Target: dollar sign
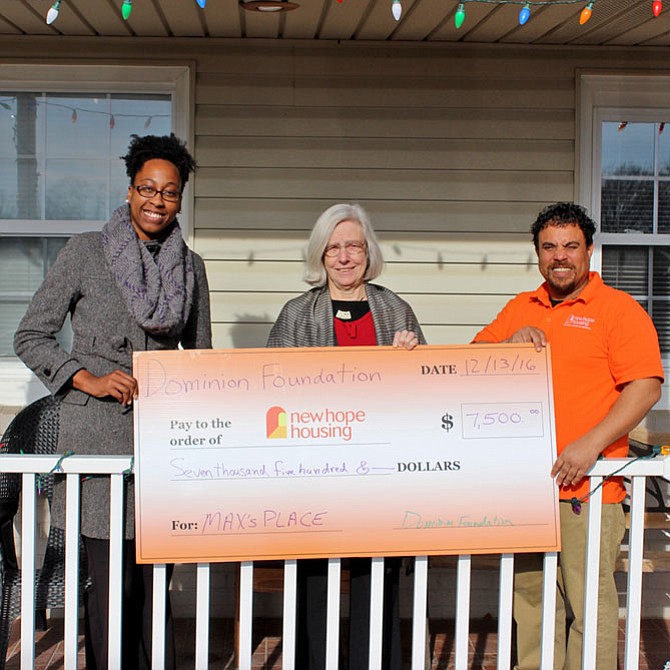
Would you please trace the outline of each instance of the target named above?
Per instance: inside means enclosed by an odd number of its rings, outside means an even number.
[[[450,431],[454,426],[453,416],[447,413],[442,418],[442,429],[447,430],[445,431]]]

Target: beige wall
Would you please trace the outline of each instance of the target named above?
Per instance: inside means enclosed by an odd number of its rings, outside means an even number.
[[[566,66],[554,55],[544,64],[528,64],[528,56],[519,52],[488,60],[474,52],[406,47],[307,47],[279,49],[233,48],[215,56],[198,59],[196,97],[196,151],[201,167],[196,186],[196,247],[207,259],[213,299],[216,342],[222,346],[262,345],[272,322],[283,302],[306,286],[301,283],[302,254],[309,229],[320,212],[336,201],[358,201],[368,209],[381,238],[388,265],[380,281],[400,293],[413,305],[431,343],[467,342],[512,294],[538,283],[526,231],[536,209],[551,199],[572,199],[574,183],[574,66]],[[549,63],[557,70],[551,77],[546,76]]]
[[[403,295],[414,307],[431,344],[467,342],[516,292],[536,286],[539,280],[527,231],[537,211],[548,202],[576,197],[576,73],[579,68],[647,72],[667,63],[667,50],[650,49],[478,47],[471,45],[372,45],[295,43],[278,46],[271,41],[149,40],[141,48],[130,39],[51,38],[2,38],[0,60],[111,62],[193,62],[196,80],[194,107],[195,154],[200,167],[195,180],[194,248],[205,257],[212,293],[216,347],[262,346],[282,303],[307,287],[301,283],[302,256],[308,232],[319,213],[335,202],[359,202],[369,210],[389,264],[379,281]],[[180,612],[188,611],[193,599],[189,567],[178,582]],[[664,603],[647,601],[646,616],[665,616]],[[481,607],[492,607],[490,583],[482,585]],[[221,611],[231,613],[230,591],[220,589]]]
[[[447,46],[325,44],[187,40],[150,40],[145,51],[157,62],[192,61],[196,78],[194,114],[195,152],[200,168],[195,180],[194,247],[206,258],[212,291],[215,344],[220,347],[261,346],[282,303],[301,290],[302,255],[309,229],[320,212],[335,202],[358,201],[368,209],[382,241],[388,264],[380,282],[403,294],[414,307],[432,344],[466,342],[517,291],[534,287],[539,282],[526,230],[538,210],[549,201],[575,198],[575,77],[577,68],[648,71],[663,62],[657,50]],[[98,40],[51,37],[2,40],[0,58],[104,60],[108,62],[137,62],[141,51],[130,39]]]

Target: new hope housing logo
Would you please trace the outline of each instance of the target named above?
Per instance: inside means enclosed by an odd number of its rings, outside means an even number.
[[[354,426],[362,424],[367,420],[364,410],[343,410],[326,408],[322,410],[287,412],[283,407],[273,406],[266,411],[266,435],[268,439],[340,439],[348,442],[352,439]]]

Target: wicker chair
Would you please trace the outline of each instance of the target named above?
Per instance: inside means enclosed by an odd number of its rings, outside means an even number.
[[[2,584],[2,599],[0,617],[0,670],[4,669],[12,623],[20,615],[21,595],[21,571],[16,558],[13,533],[13,519],[18,508],[21,485],[21,475],[0,472],[0,577]],[[58,439],[60,401],[52,396],[47,396],[32,403],[19,412],[7,428],[0,442],[0,453],[49,454],[55,453]],[[48,538],[42,567],[36,570],[35,581],[35,608],[38,615],[46,609],[64,606],[65,539],[63,530],[51,527]],[[80,597],[86,582],[87,567],[83,547],[80,542],[80,569],[79,573]],[[53,492],[53,474],[40,477],[42,493],[47,495],[50,505]]]

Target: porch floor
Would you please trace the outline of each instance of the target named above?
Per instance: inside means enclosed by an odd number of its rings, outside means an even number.
[[[642,624],[640,651],[640,670],[663,670],[670,667],[670,621],[656,620],[644,620]],[[253,666],[254,670],[273,670],[281,668],[281,622],[277,619],[263,619],[255,621]],[[472,623],[469,644],[469,669],[474,670],[492,670],[496,667],[496,624],[493,619],[485,618]],[[234,623],[232,619],[213,619],[210,625],[210,668],[220,670],[234,670]],[[48,631],[36,633],[36,670],[63,668],[63,628],[61,619],[52,619]],[[431,640],[433,644],[433,655],[432,670],[449,670],[454,667],[453,621],[441,620],[431,620]],[[194,667],[194,651],[195,623],[193,619],[178,619],[175,623],[178,669],[183,670]],[[18,670],[20,666],[20,624],[13,627],[6,665],[7,670]],[[79,667],[84,668],[84,641],[80,636],[79,653]],[[624,647],[623,634],[625,622],[620,623],[620,658],[623,659]],[[411,632],[408,625],[404,627],[408,651]]]

